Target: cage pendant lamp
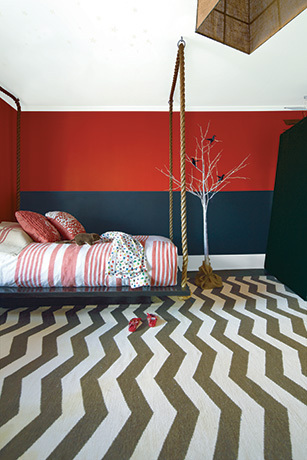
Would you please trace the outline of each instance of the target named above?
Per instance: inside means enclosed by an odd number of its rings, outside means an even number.
[[[232,47],[248,54],[251,53],[299,14],[307,7],[307,0],[202,0],[198,0],[197,11],[196,32],[200,34]]]

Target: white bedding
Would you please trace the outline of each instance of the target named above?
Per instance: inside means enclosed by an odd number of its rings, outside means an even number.
[[[77,287],[86,286],[90,287],[109,286],[119,286],[130,285],[129,279],[123,279],[107,275],[107,265],[112,249],[112,242],[98,242],[91,246],[87,245],[79,246],[74,244],[41,243],[31,242],[27,243],[18,241],[14,247],[12,238],[10,242],[10,251],[7,250],[8,237],[13,231],[26,233],[15,223],[11,228],[5,223],[0,225],[0,286],[25,287]],[[172,286],[177,284],[177,248],[168,238],[157,236],[134,236],[137,240],[141,242],[145,249],[145,259],[148,274],[151,280],[151,286]]]

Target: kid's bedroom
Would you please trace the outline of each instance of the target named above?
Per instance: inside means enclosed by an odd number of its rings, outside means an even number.
[[[210,460],[305,460],[307,448],[307,265],[307,61],[304,53],[307,43],[307,0],[157,0],[153,2],[137,0],[0,1],[0,142],[1,148],[0,217],[0,458],[8,460],[78,459],[82,460],[121,459]]]

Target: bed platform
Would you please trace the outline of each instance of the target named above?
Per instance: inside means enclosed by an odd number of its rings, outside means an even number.
[[[5,308],[22,307],[55,306],[72,304],[85,305],[99,304],[101,305],[126,304],[151,303],[156,296],[163,301],[167,296],[171,296],[190,297],[190,291],[188,286],[181,287],[181,272],[178,270],[177,280],[177,284],[173,286],[154,286],[156,287],[147,286],[133,289],[128,286],[116,287],[74,287],[34,288],[0,287],[0,306]]]
[[[107,304],[152,302],[151,297],[172,296],[189,296],[189,288],[182,285],[182,277],[178,267],[177,248],[169,238],[158,236],[133,236],[118,232],[110,232],[100,236],[91,244],[78,244],[73,240],[64,240],[64,244],[60,244],[61,240],[53,242],[35,242],[18,222],[1,222],[0,227],[0,306],[5,307],[80,304]],[[27,218],[27,228],[33,237],[36,230],[38,237],[43,238],[49,226],[49,221],[45,216],[29,211],[16,212],[18,219],[22,215],[25,223]],[[65,221],[68,229],[73,221],[77,226],[75,217],[60,211],[62,230]],[[92,234],[80,233],[76,236],[89,236]]]

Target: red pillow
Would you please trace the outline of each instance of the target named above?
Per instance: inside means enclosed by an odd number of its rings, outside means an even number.
[[[63,239],[67,239],[72,240],[77,234],[81,233],[85,233],[86,231],[82,224],[73,216],[67,212],[59,211],[52,211],[54,212],[49,212],[45,214],[49,221],[54,225],[61,235]]]
[[[25,232],[32,237],[33,240],[40,243],[53,242],[57,241],[61,239],[61,237],[57,229],[51,224],[47,218],[40,214],[35,212],[29,211],[17,211],[15,214],[17,220],[20,225]]]

